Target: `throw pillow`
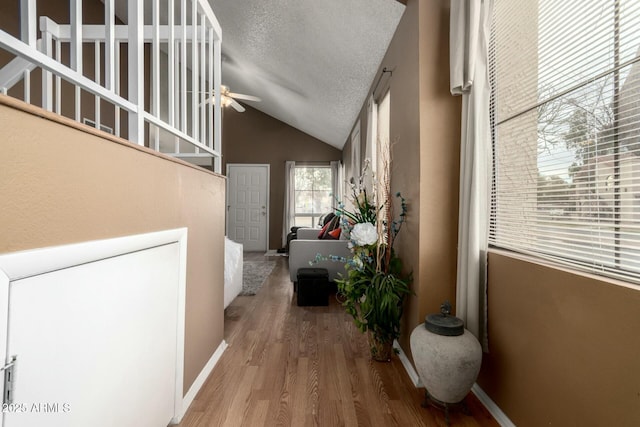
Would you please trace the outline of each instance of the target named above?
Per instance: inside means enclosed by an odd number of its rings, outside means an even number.
[[[332,239],[338,240],[340,238],[341,230],[340,228],[337,228],[327,233],[328,236]]]
[[[339,223],[340,217],[336,216],[324,227],[328,227],[323,234],[321,238],[322,239],[333,239],[335,238],[331,235],[329,233],[335,230],[340,230],[340,221]]]
[[[323,239],[325,234],[329,231],[330,223],[326,223],[322,228],[319,233],[318,235],[318,239]]]

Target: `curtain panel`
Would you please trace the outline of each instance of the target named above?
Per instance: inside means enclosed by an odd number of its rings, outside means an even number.
[[[332,190],[332,206],[337,207],[338,201],[343,201],[343,188],[342,184],[343,180],[342,175],[342,162],[338,160],[336,161],[331,161],[330,164],[331,168]]]
[[[459,221],[456,297],[456,316],[465,321],[466,328],[476,336],[482,344],[484,351],[488,350],[487,332],[486,279],[489,215],[490,178],[491,174],[490,89],[488,66],[488,50],[493,0],[452,0],[450,14],[450,88],[452,95],[462,96]]]
[[[295,212],[294,210],[295,206],[295,161],[285,161],[285,182],[284,201],[283,218],[282,241],[282,248],[286,247],[287,241],[287,236],[295,220],[294,216]]]

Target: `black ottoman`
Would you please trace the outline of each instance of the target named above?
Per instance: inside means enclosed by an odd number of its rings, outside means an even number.
[[[297,306],[328,306],[329,285],[328,280],[328,273],[327,269],[321,268],[302,268],[297,270]]]

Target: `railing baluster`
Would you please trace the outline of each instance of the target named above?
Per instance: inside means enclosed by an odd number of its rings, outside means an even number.
[[[181,40],[180,47],[181,51],[180,60],[181,69],[180,78],[180,128],[181,131],[188,134],[187,129],[187,105],[186,100],[187,82],[186,77],[187,79],[187,9],[186,11],[187,0],[181,0]]]
[[[197,15],[197,0],[192,0],[191,3],[192,10],[191,23],[191,55],[192,59],[191,63],[192,73],[192,81],[191,85],[192,89],[192,97],[191,95],[192,105],[191,111],[192,127],[191,136],[198,141],[199,129],[198,122],[199,116],[197,112],[197,105],[199,81],[198,74],[199,74],[198,59],[198,39],[197,22],[198,24]],[[196,153],[200,151],[196,148]]]
[[[37,19],[36,0],[20,0],[20,12],[21,26],[20,28],[22,41],[35,48],[37,40]]]
[[[144,122],[143,118],[144,104],[144,34],[143,36],[144,13],[142,0],[128,0],[128,91],[129,101],[137,106],[137,112],[129,112],[129,118],[128,122],[129,132],[129,140],[140,145],[144,145]]]
[[[99,41],[95,41],[94,44],[95,55],[94,64],[95,82],[99,84],[101,83],[101,44]],[[95,128],[100,130],[101,120],[101,112],[100,108],[101,101],[100,96],[94,95],[95,113]]]
[[[52,83],[52,73],[46,70],[42,70],[42,108],[48,111],[52,111],[53,107],[52,96],[53,98]],[[43,32],[42,48],[42,52],[51,58],[53,55],[53,45],[52,34],[49,32]]]
[[[57,114],[61,114],[61,77],[56,74],[55,81],[55,111]],[[56,39],[55,46],[56,46],[55,53],[55,58],[57,62],[61,62],[61,54],[62,46],[60,40]]]
[[[120,50],[121,46],[119,41],[116,41],[115,46],[114,64],[115,74],[115,91],[118,96],[120,93],[121,80],[120,75]],[[121,119],[120,115],[121,111],[120,107],[116,104],[114,111],[114,132],[116,136],[121,137],[121,127],[120,125]]]
[[[208,45],[209,52],[208,57],[208,62],[209,72],[207,97],[213,97],[214,77],[214,32],[213,28],[209,28]],[[209,148],[213,149],[213,131],[214,127],[213,122],[214,109],[211,100],[206,105],[206,109],[208,121],[208,132],[206,144]]]
[[[174,4],[173,0],[168,0],[168,43],[167,47],[168,61],[167,65],[168,77],[167,83],[168,85],[167,91],[168,97],[168,103],[167,107],[168,115],[168,123],[173,126],[175,122],[174,96],[175,84],[174,75],[175,66],[174,68],[175,42],[175,32],[174,25],[175,21],[174,12]]]
[[[175,7],[174,0],[168,0],[168,61],[167,65],[168,75],[168,88],[167,92],[168,96],[168,122],[171,126],[175,126],[176,120],[175,101],[176,97],[175,72],[176,70],[175,61]],[[179,139],[175,136],[174,143],[174,152],[177,152]]]
[[[176,108],[175,115],[174,127],[180,130],[180,103],[182,99],[180,96],[180,65],[178,60],[173,65],[177,81],[174,87],[174,108]],[[180,140],[176,137],[174,142],[175,146],[175,153],[180,153]],[[177,54],[176,57],[179,57],[180,52],[179,49],[180,49],[179,40],[176,40],[175,42]]]
[[[71,0],[70,4],[71,40],[71,44],[70,48],[71,56],[71,68],[81,74],[83,71],[83,45],[82,22],[82,0]],[[81,122],[81,88],[75,84],[75,119],[77,122]]]
[[[31,103],[31,83],[30,79],[31,71],[29,70],[25,70],[24,73],[23,81],[24,85],[24,102],[29,103]]]
[[[167,66],[168,70],[168,117],[169,123],[172,127],[176,127],[176,111],[175,106],[177,97],[176,94],[177,87],[175,81],[177,70],[175,58],[176,43],[175,36],[175,7],[174,0],[168,0],[168,25],[169,29],[168,48],[168,62]],[[176,136],[174,139],[174,152],[178,153],[179,147],[179,140]]]
[[[199,104],[200,120],[200,135],[199,140],[206,143],[206,119],[205,114],[206,108],[205,104],[206,86],[206,65],[207,61],[206,52],[206,26],[205,16],[201,14],[200,19],[200,59],[201,57],[200,66],[200,100]],[[199,152],[198,148],[195,152]]]
[[[214,86],[215,94],[214,117],[214,149],[218,154],[214,160],[214,171],[220,174],[222,165],[220,156],[221,150],[221,139],[222,117],[220,85],[221,85],[221,42],[220,38],[217,38],[214,43]]]
[[[152,1],[152,26],[153,30],[152,39],[152,71],[152,114],[159,118],[160,116],[160,62],[160,26],[159,1]],[[160,128],[154,127],[154,148],[156,151],[160,151],[160,133]]]
[[[105,8],[105,88],[113,91],[115,83],[115,72],[117,72],[114,67],[115,63],[114,59],[115,51],[114,53],[115,45],[115,17],[114,0],[104,0]]]

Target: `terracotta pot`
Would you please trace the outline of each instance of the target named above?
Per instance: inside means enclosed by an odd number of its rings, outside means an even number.
[[[393,352],[393,340],[387,341],[381,341],[377,339],[371,331],[368,331],[368,339],[370,347],[371,354],[371,358],[376,361],[383,362],[388,362],[391,360],[391,356]]]

